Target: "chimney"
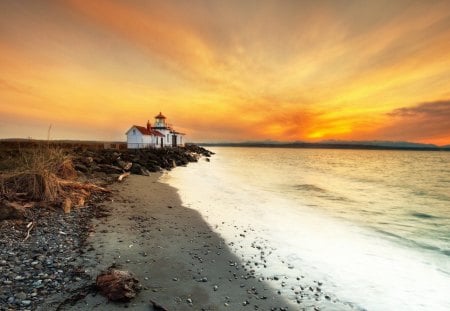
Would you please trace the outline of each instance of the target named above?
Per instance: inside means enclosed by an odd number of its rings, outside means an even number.
[[[147,130],[151,130],[151,125],[148,119],[147,126]]]

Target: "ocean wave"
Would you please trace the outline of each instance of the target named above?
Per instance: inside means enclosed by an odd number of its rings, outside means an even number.
[[[326,192],[328,191],[324,189],[314,185],[310,184],[298,184],[293,186],[293,188],[297,190],[311,191],[316,192]]]
[[[410,214],[413,216],[419,218],[425,219],[429,219],[440,218],[435,216],[434,216],[430,214],[419,212],[414,212]]]
[[[371,229],[375,230],[375,231],[384,235],[387,236],[394,238],[399,242],[402,244],[409,246],[413,246],[417,248],[420,248],[439,253],[450,257],[450,250],[446,249],[444,249],[425,243],[420,242],[415,240],[409,239],[403,236],[384,230],[377,228],[372,227]]]

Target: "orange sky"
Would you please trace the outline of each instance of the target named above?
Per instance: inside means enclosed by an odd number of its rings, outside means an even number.
[[[133,124],[143,125],[161,110],[177,129],[187,133],[189,141],[297,140],[316,141],[332,139],[349,140],[400,140],[450,145],[450,1],[356,1],[339,0],[331,1],[143,1],[84,0],[22,1],[6,0],[0,2],[0,138],[21,137],[46,138],[48,127],[52,124],[51,139],[124,140],[126,130]]]

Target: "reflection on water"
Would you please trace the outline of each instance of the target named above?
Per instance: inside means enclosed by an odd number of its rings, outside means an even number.
[[[450,191],[448,185],[441,181],[450,182],[450,152],[377,151],[351,150],[269,149],[259,149],[241,148],[233,149],[219,148],[227,164],[232,169],[231,173],[241,177],[243,181],[265,189],[281,192],[306,205],[313,205],[325,210],[331,214],[374,228],[383,232],[388,232],[409,240],[433,247],[444,252],[450,250]],[[262,178],[254,178],[259,172],[263,172]]]

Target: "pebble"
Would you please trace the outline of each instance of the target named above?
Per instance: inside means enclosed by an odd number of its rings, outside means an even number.
[[[16,297],[15,298],[20,300],[24,300],[28,297],[27,296],[24,292],[20,292],[14,296]]]
[[[13,224],[8,220],[0,222],[0,311],[4,304],[15,305],[9,309],[37,309],[45,302],[47,297],[59,292],[68,292],[76,280],[76,276],[80,280],[90,278],[83,273],[78,274],[80,250],[90,228],[90,221],[99,210],[95,208],[85,208],[69,214],[65,214],[40,207],[28,209],[30,216],[38,225],[33,228],[27,241],[22,242],[27,232],[26,224]],[[15,298],[10,294],[6,293],[15,293]],[[68,234],[59,234],[60,231]]]

